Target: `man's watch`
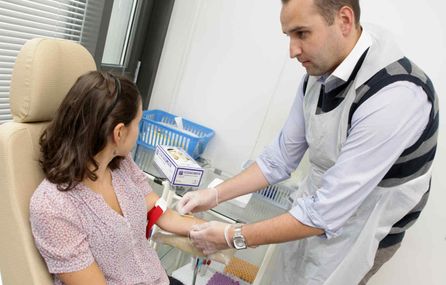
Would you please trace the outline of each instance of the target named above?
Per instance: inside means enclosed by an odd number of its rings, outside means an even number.
[[[241,232],[242,228],[242,225],[240,224],[236,224],[234,227],[234,234],[232,238],[233,245],[235,249],[239,250],[242,249],[246,249],[247,247],[245,238]]]

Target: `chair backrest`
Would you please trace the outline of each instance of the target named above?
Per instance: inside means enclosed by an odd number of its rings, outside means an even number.
[[[10,92],[10,102],[13,121],[0,125],[0,270],[4,285],[28,284],[41,285],[52,284],[52,279],[34,244],[29,221],[29,201],[33,192],[44,177],[39,164],[40,153],[39,140],[41,133],[52,118],[63,98],[79,76],[91,70],[96,70],[95,62],[87,50],[77,43],[67,40],[38,38],[30,40],[24,45],[17,57],[13,71]]]

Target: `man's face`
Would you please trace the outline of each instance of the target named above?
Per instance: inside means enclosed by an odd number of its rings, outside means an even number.
[[[283,31],[290,39],[290,57],[295,58],[305,67],[308,75],[318,76],[330,73],[343,61],[343,45],[345,40],[343,37],[338,20],[335,15],[335,22],[329,26],[325,19],[319,13],[316,6],[313,4],[313,0],[291,0],[283,6],[281,12],[281,22]]]

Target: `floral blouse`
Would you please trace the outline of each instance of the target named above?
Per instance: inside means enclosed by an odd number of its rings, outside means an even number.
[[[146,217],[147,209],[145,198],[152,190],[144,174],[128,155],[121,163],[120,168],[112,171],[112,182],[123,216],[111,208],[100,195],[80,183],[72,190],[64,192],[57,190],[56,186],[45,179],[38,187],[31,198],[30,207],[30,220],[36,246],[45,260],[50,273],[64,273],[78,271],[84,269],[96,261],[103,273],[108,285],[136,285],[169,284],[168,278],[155,251],[150,247],[145,237]],[[55,274],[55,284],[63,284]]]

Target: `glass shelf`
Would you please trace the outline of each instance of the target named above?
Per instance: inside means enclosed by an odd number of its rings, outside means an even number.
[[[287,212],[287,210],[272,203],[259,195],[253,194],[246,207],[242,207],[229,201],[223,202],[216,207],[203,213],[195,214],[197,216],[205,220],[219,220],[226,222],[252,223],[274,217]],[[157,167],[153,163],[154,151],[137,145],[133,151],[133,156],[135,161],[139,167],[153,178],[150,182],[153,189],[160,197],[167,191],[171,191],[168,196],[173,197],[170,201],[170,208],[173,208],[177,200],[187,192],[196,190],[196,187],[177,187],[170,184],[167,179]],[[169,274],[177,274],[189,267],[185,264],[191,263],[191,258],[188,254],[183,254],[177,249],[164,245],[158,245],[157,252],[164,267]],[[265,255],[270,246],[266,245],[235,252],[235,256],[259,267],[260,268],[265,261]],[[203,177],[199,188],[207,188],[208,184],[216,178],[225,180],[233,176],[211,165],[205,159],[196,161],[203,167],[204,171]]]

